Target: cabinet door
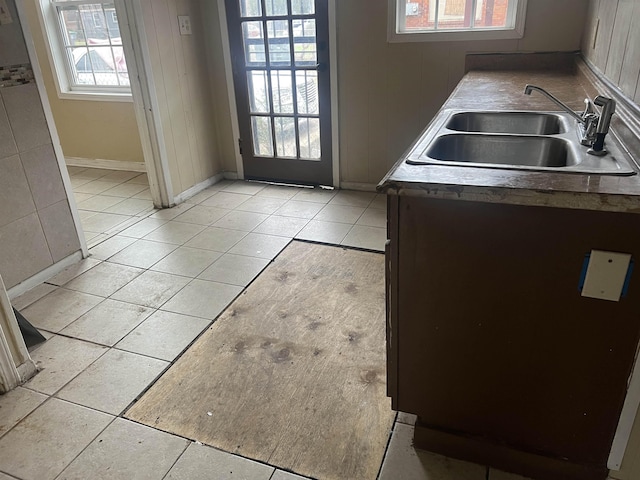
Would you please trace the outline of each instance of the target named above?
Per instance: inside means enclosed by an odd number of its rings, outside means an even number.
[[[627,252],[640,259],[640,229],[636,215],[626,214],[401,197],[399,205],[397,285],[395,299],[398,325],[391,330],[397,354],[397,379],[395,408],[419,415],[424,424],[440,429],[483,438],[490,441],[585,464],[605,464],[623,403],[639,337],[640,288],[631,287],[620,303],[581,297],[578,287],[584,255],[594,249]]]

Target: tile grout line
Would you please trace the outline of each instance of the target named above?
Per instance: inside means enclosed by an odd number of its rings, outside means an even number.
[[[396,411],[393,423],[390,431],[388,437],[387,441],[378,472],[375,479],[379,480],[381,475],[384,464],[390,447],[391,441],[397,425],[398,424],[399,412]]]
[[[289,240],[285,246],[284,246],[274,258],[270,259],[266,266],[257,274],[253,276],[253,279],[245,286],[241,286],[242,290],[222,308],[220,312],[213,320],[205,319],[203,320],[208,320],[209,324],[175,357],[172,361],[168,362],[167,366],[157,375],[155,379],[151,381],[149,385],[126,407],[115,417],[118,418],[124,418],[123,415],[130,409],[133,404],[139,400],[144,393],[155,384],[160,377],[174,364],[179,360],[182,356],[206,331],[218,320],[220,316],[236,299],[240,295],[248,288],[264,269],[267,266],[274,261],[277,257],[286,247],[288,245],[295,239],[295,235],[294,238],[288,236],[279,238],[288,238]],[[54,396],[56,395],[71,382],[77,378],[77,377],[83,373],[91,366],[111,350],[127,351],[116,348],[117,341],[113,346],[99,344],[99,343],[81,339],[64,334],[59,332],[53,334],[59,336],[86,342],[88,343],[97,345],[102,347],[106,347],[104,352],[102,354],[89,364],[80,372],[63,385],[51,395],[46,394],[47,398],[43,403],[49,401],[49,399],[53,398],[73,404],[75,404],[94,411],[101,412],[101,411],[93,408],[82,405],[66,400],[61,399]],[[178,275],[192,280],[159,306],[157,307],[151,307],[154,311],[150,316],[154,313],[160,311],[168,311],[161,308],[174,297],[179,294],[182,290],[194,280],[199,276],[192,277],[187,275]],[[71,279],[63,285],[60,286],[56,285],[52,285],[58,288],[64,288],[64,286],[75,278],[89,271],[96,266],[108,261],[119,252],[116,253],[107,258],[103,260],[99,260],[99,263],[84,272],[82,272]],[[169,253],[149,267],[147,268],[142,268],[143,272],[139,275],[134,278],[136,278],[148,271],[154,271],[150,269],[158,263],[167,256],[171,253]],[[275,212],[271,214],[267,214],[267,218],[261,222],[258,226],[254,227],[250,232],[244,232],[248,235],[250,233],[259,233],[253,231],[256,229],[269,218],[275,215]],[[139,217],[139,220],[135,222],[130,226],[132,226],[154,214],[155,210],[151,210],[147,215],[143,217]],[[121,229],[117,232],[113,233],[111,237],[104,239],[96,245],[98,245],[103,242],[125,230]],[[367,206],[364,209],[363,213],[356,219],[356,223],[360,217],[361,218],[364,213],[371,204],[375,196],[369,202]],[[103,299],[98,305],[99,305],[107,299],[111,299],[115,292],[107,297],[102,297]],[[135,352],[129,352],[138,355],[156,359],[157,358],[151,356],[142,354]],[[179,216],[179,215],[167,220],[167,223],[173,221],[180,223],[179,220],[174,220]],[[178,244],[176,248],[185,247],[185,245],[190,240],[186,240],[188,241]],[[192,208],[197,205],[201,205],[202,202],[198,204],[192,205],[183,212],[181,214],[186,212]],[[122,338],[124,338],[128,335],[140,325],[138,325],[135,327]],[[69,325],[73,324],[77,320],[85,314],[83,314],[71,322]],[[310,219],[305,219],[307,223],[317,216],[319,212]],[[238,206],[231,210],[231,212],[236,211],[242,211],[236,209],[242,205],[238,205]],[[355,226],[355,222],[353,223],[348,223],[350,226],[350,230]],[[256,196],[259,192],[250,195],[251,198],[256,198]],[[232,247],[225,252],[222,252],[222,255],[228,254]],[[341,245],[333,243],[332,245],[339,247],[346,247]],[[136,238],[132,243],[132,244],[139,240],[144,239],[142,238]],[[95,439],[95,438],[82,450],[84,451]],[[220,192],[224,192],[224,189],[215,192],[212,196]],[[391,431],[389,438],[390,439],[394,427],[395,429],[395,420],[394,422],[394,426]],[[127,304],[137,305],[137,304],[129,302],[122,302]],[[321,209],[321,210],[327,206],[329,203],[328,201]],[[261,258],[259,257],[252,257],[248,255],[240,255],[245,256],[253,258]],[[191,315],[187,315],[196,318],[203,318],[197,316]],[[277,470],[277,467],[274,467],[274,473],[271,475],[274,475]],[[285,203],[292,200],[294,198],[288,198]],[[120,265],[115,262],[108,262],[116,265]],[[321,243],[326,244],[326,242],[311,242],[314,243]],[[28,388],[30,387],[24,387],[32,391],[38,391]],[[70,465],[77,457],[77,456],[68,464]],[[187,446],[183,452],[178,458],[180,458],[188,446]],[[139,324],[145,323],[143,322],[150,317],[148,317]],[[116,420],[113,420],[108,424],[110,425]],[[212,226],[214,222],[213,222],[207,226]],[[14,429],[15,425],[14,425],[9,431]],[[154,231],[162,226],[158,226]],[[167,360],[162,359],[157,360],[166,361]],[[21,423],[24,419],[23,419],[17,423]],[[334,223],[342,223],[340,222],[331,222]],[[24,418],[27,418],[31,413]],[[116,226],[113,228],[117,230]],[[66,289],[72,291],[76,290]],[[233,192],[226,192],[229,193],[235,193]],[[151,232],[147,233],[148,236]],[[166,243],[164,242],[157,242],[160,243]],[[350,206],[349,204],[344,206]],[[299,238],[298,241],[302,241]],[[352,246],[347,248],[353,248]],[[96,305],[92,309],[98,306]],[[380,467],[382,469],[382,463]],[[310,202],[313,203],[318,203],[316,202]],[[274,236],[279,236],[277,235],[271,235]],[[99,436],[102,432],[97,435]],[[125,181],[121,183],[126,183]],[[254,211],[250,213],[255,213]],[[176,245],[175,243],[171,245]],[[119,288],[116,292],[120,290]],[[105,411],[101,413],[106,413]],[[67,465],[65,469],[69,466]],[[120,251],[125,250],[121,249]],[[131,281],[136,280],[132,279]],[[252,459],[250,460],[257,461]],[[207,200],[205,199],[203,202]],[[214,261],[212,264],[216,262]],[[65,326],[62,330],[64,330]],[[36,409],[40,407],[38,406]],[[388,443],[387,446],[388,449]],[[386,449],[385,452],[386,455]]]

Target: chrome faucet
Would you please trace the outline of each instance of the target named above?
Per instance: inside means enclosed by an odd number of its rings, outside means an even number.
[[[599,95],[595,98],[593,102],[589,99],[585,99],[585,111],[580,115],[578,114],[565,104],[545,90],[539,87],[533,85],[527,84],[524,91],[525,95],[530,95],[533,90],[540,92],[566,112],[573,116],[579,123],[581,144],[590,147],[587,153],[598,156],[604,156],[607,152],[604,148],[604,142],[610,126],[611,118],[615,111],[615,100]],[[596,109],[594,105],[602,106],[600,114],[596,113]]]

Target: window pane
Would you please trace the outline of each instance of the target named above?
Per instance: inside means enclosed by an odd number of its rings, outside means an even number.
[[[252,125],[253,145],[255,156],[268,157],[273,157],[273,145],[271,125],[270,117],[265,117],[251,116]]]
[[[286,15],[288,14],[287,5],[287,0],[265,0],[266,16]]]
[[[261,2],[260,0],[240,0],[240,8],[242,17],[249,17],[260,16],[262,15]]]
[[[317,71],[312,71],[302,70],[300,71],[296,71],[296,85],[297,93],[298,113],[303,114],[319,114],[318,95],[318,88]]]
[[[466,0],[397,0],[401,7],[404,3],[404,25],[399,26],[401,31],[422,30],[465,30],[477,28],[513,28],[512,21],[507,22],[510,2],[516,4],[516,0]],[[475,2],[475,11],[472,10]]]
[[[294,113],[293,102],[293,98],[291,77],[291,73],[289,70],[283,71],[281,70],[271,71],[272,94],[273,100],[273,107],[274,113]]]
[[[72,80],[74,85],[97,85],[93,73],[89,50],[86,48],[79,47],[67,49],[67,57],[71,65],[71,71],[73,76]]]
[[[114,6],[110,6],[104,5],[104,12],[106,24],[107,31],[112,44],[117,45],[122,45],[121,35]]]
[[[57,7],[65,46],[70,70],[72,74],[71,83],[75,85],[89,85],[114,87],[129,86],[129,81],[120,32],[113,2],[85,4],[74,6]]]
[[[320,130],[320,123],[318,118],[298,118],[299,131],[300,155],[301,159],[319,160],[321,157]]]
[[[508,0],[478,0],[476,7],[475,22],[475,26],[479,28],[506,27],[507,25]]]
[[[277,157],[297,158],[295,123],[294,117],[275,117],[274,119]]]
[[[77,46],[86,45],[86,41],[84,31],[80,17],[79,10],[75,7],[66,7],[60,11],[61,21],[63,25],[63,32],[64,42],[66,46]]]
[[[120,84],[126,86],[130,86],[127,67],[123,47],[119,46],[115,46],[111,48],[113,53],[115,64],[115,68],[118,75],[118,80]]]
[[[109,36],[106,20],[101,4],[86,4],[78,7],[84,28],[87,41],[87,44],[108,42]]]
[[[274,21],[267,21],[266,25],[269,49],[269,58],[271,65],[284,66],[291,65],[291,57],[289,41],[289,23],[285,20],[278,20]]]
[[[253,70],[247,72],[247,81],[249,93],[250,109],[251,113],[270,113],[270,105],[268,91],[267,72],[263,70],[257,71]]]
[[[295,64],[298,66],[313,66],[317,63],[316,40],[316,29],[315,20],[292,20],[294,43],[294,50]]]
[[[292,0],[292,14],[296,15],[303,14],[315,14],[315,7],[314,0]]]
[[[266,65],[266,61],[264,39],[264,35],[261,21],[257,21],[242,22],[245,52],[245,61],[247,66],[262,66]]]

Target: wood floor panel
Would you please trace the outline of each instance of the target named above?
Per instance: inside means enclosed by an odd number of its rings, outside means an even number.
[[[127,418],[291,471],[321,479],[375,479],[395,417],[386,394],[385,349],[384,257],[380,254],[293,241],[179,360],[126,414]]]

